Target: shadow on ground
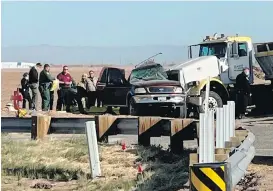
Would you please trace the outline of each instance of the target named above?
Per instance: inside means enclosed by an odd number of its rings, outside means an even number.
[[[252,161],[253,164],[258,164],[270,166],[273,166],[273,157],[271,156],[265,156],[267,157],[263,156],[255,156],[253,160]]]

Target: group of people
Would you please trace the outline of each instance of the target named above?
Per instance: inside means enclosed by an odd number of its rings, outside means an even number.
[[[95,76],[94,71],[90,70],[88,75],[83,73],[81,81],[77,84],[71,75],[68,70],[68,66],[63,66],[63,71],[58,74],[56,78],[51,75],[50,70],[50,66],[46,63],[43,67],[41,63],[38,63],[30,69],[29,73],[24,73],[21,82],[21,87],[20,91],[23,97],[23,108],[26,108],[26,102],[28,101],[30,110],[37,110],[38,94],[39,91],[42,99],[42,111],[53,110],[54,94],[53,81],[57,79],[59,84],[59,88],[57,90],[58,99],[57,102],[56,110],[59,111],[63,110],[66,105],[65,112],[71,112],[71,106],[77,103],[80,113],[85,114],[87,113],[84,108],[82,102],[82,98],[87,98],[86,108],[90,109],[93,105],[94,107],[97,99],[97,106],[102,107],[102,101],[97,95],[96,86],[97,82],[97,78]],[[38,70],[42,70],[40,74]]]
[[[97,99],[97,106],[102,108],[102,100],[96,90],[97,79],[94,74],[94,71],[90,70],[88,75],[83,73],[81,81],[77,84],[71,75],[68,71],[68,66],[64,66],[62,72],[58,74],[56,78],[50,74],[50,66],[46,63],[43,68],[39,75],[38,71],[42,68],[42,63],[38,63],[30,69],[29,73],[24,73],[23,77],[21,81],[21,92],[23,96],[23,108],[26,108],[26,100],[29,104],[29,109],[33,110],[37,110],[38,91],[39,91],[42,99],[42,110],[44,111],[53,110],[54,92],[52,89],[53,81],[58,79],[59,85],[57,92],[58,97],[56,110],[61,111],[65,105],[66,107],[66,112],[71,112],[70,109],[72,105],[77,103],[80,113],[86,114],[82,102],[82,98],[87,98],[87,102],[86,107],[88,109],[95,105]],[[249,105],[251,94],[251,90],[249,80],[250,72],[249,68],[244,68],[242,73],[237,76],[236,81],[236,93],[237,97],[236,102],[236,112],[239,118],[241,118],[245,116],[247,106]],[[31,97],[29,90],[31,91],[32,95]]]

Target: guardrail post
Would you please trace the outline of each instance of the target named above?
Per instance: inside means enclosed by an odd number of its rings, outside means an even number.
[[[205,154],[205,136],[204,138],[205,132],[205,115],[204,113],[200,113],[199,116],[199,121],[200,119],[199,126],[199,163],[204,163],[206,161]]]
[[[230,124],[230,137],[234,137],[235,135],[235,102],[233,101],[229,101],[227,102],[229,107],[229,112],[230,116],[229,114],[230,122],[229,122]]]
[[[182,153],[184,148],[183,147],[183,141],[184,137],[186,137],[184,129],[185,130],[193,121],[193,119],[173,119],[171,120],[170,121],[170,128],[171,132],[170,141],[170,147],[172,152],[178,154],[178,153]]]
[[[232,190],[231,179],[230,164],[226,162],[223,162],[219,163],[211,163],[193,164],[190,168],[190,190],[193,191],[213,190],[230,191]]]
[[[90,121],[86,122],[86,132],[87,140],[88,144],[89,158],[91,173],[92,178],[94,178],[100,176],[101,176],[101,172],[99,156],[96,131],[96,126],[94,121]]]
[[[150,146],[150,141],[151,133],[150,133],[155,126],[161,121],[161,117],[139,117],[138,120],[138,143],[141,145],[146,146]]]
[[[98,115],[100,116],[95,116],[95,119],[97,127],[97,138],[99,142],[105,141],[103,142],[108,142],[108,135],[111,134],[111,131],[115,131],[116,130],[117,116],[107,115]]]
[[[31,139],[36,140],[36,139],[43,140],[46,136],[48,133],[50,125],[51,120],[51,116],[41,115],[37,115],[39,116],[32,116],[32,124],[31,135]]]
[[[208,139],[208,161],[206,162],[214,162],[215,160],[214,156],[215,152],[214,149],[215,151],[215,140],[214,131],[215,133],[214,128],[214,112],[212,111],[208,111],[206,121],[207,119],[207,123],[208,137],[207,135]]]
[[[229,117],[228,111],[229,113],[228,108],[228,106],[226,105],[223,106],[224,114],[224,140],[225,142],[230,140],[228,139],[230,138],[229,135],[229,119],[228,115]]]
[[[224,112],[223,108],[216,108],[216,148],[224,148],[224,142],[225,144],[224,137]]]

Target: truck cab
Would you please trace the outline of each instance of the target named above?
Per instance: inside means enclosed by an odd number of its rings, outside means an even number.
[[[103,104],[107,106],[120,107],[120,114],[139,115],[143,115],[149,111],[149,115],[156,113],[157,109],[153,110],[148,109],[151,108],[166,109],[161,113],[169,114],[170,110],[179,110],[179,116],[184,115],[179,109],[185,105],[185,98],[184,94],[179,82],[173,80],[169,80],[167,75],[163,68],[160,64],[157,63],[145,64],[133,69],[127,80],[125,77],[125,72],[123,69],[110,67],[104,67],[101,72],[97,85],[97,89],[99,93],[103,100]]]
[[[213,37],[207,35],[200,44],[190,45],[188,50],[189,60],[183,63],[172,66],[167,69],[168,74],[174,78],[178,79],[187,93],[187,103],[196,108],[198,113],[204,112],[204,106],[205,90],[208,78],[209,76],[210,78],[209,109],[216,111],[216,107],[222,107],[229,100],[235,100],[234,91],[234,86],[236,82],[236,78],[242,71],[244,67],[250,68],[250,75],[249,80],[250,84],[265,83],[267,82],[265,80],[270,78],[269,76],[273,74],[272,61],[270,57],[263,54],[264,58],[257,58],[262,56],[257,49],[261,49],[261,45],[253,44],[251,38],[246,36],[226,36],[222,34],[219,36],[215,33]],[[253,73],[257,68],[266,74],[264,79],[257,79],[257,75]],[[192,49],[194,47],[199,47],[199,53],[197,58],[193,58]],[[264,44],[268,49],[265,51],[270,51],[270,43]]]

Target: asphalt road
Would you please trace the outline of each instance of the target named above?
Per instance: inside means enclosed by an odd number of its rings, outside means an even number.
[[[273,156],[273,116],[269,117],[266,117],[252,118],[235,121],[238,125],[240,124],[247,129],[249,129],[255,136],[255,140],[254,144],[256,151],[256,156]]]

